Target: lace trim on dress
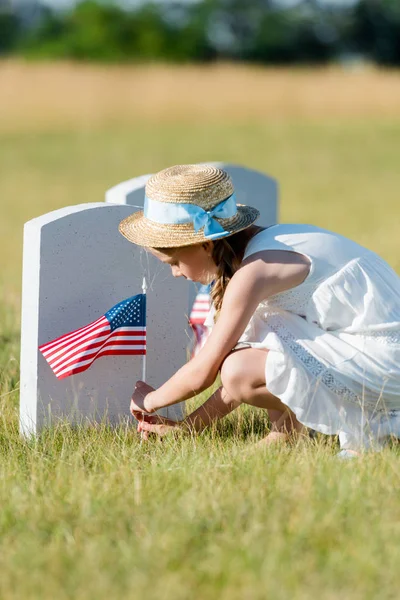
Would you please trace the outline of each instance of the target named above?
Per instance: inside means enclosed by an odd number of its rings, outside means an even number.
[[[269,324],[271,328],[278,336],[290,349],[302,363],[311,374],[328,388],[333,393],[360,406],[372,409],[377,413],[383,412],[390,416],[395,416],[400,413],[400,410],[389,410],[384,407],[377,408],[377,404],[366,400],[361,396],[355,393],[351,390],[328,370],[326,366],[300,344],[284,325],[280,317],[275,316],[274,321],[276,322]]]
[[[296,287],[272,296],[266,301],[262,303],[266,308],[286,310],[287,311],[302,315],[306,314],[306,309],[315,290],[315,286],[307,285],[304,283]]]
[[[373,340],[380,344],[387,345],[396,344],[400,344],[400,331],[392,332],[385,335],[380,331],[364,332],[360,331],[359,334],[367,338],[373,338]]]

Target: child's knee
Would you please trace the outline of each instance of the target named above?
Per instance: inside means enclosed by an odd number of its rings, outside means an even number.
[[[221,369],[221,380],[224,388],[231,398],[237,401],[245,402],[251,387],[249,384],[248,378],[244,364],[239,352],[229,354],[223,363]]]

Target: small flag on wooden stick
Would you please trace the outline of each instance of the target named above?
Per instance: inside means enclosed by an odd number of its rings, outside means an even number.
[[[94,361],[101,356],[110,355],[146,355],[146,294],[139,294],[122,301],[114,306],[101,317],[88,325],[60,337],[39,347],[41,352],[58,379],[62,379],[71,375],[79,373],[89,368]]]
[[[142,295],[144,306],[144,317],[146,323],[146,301],[147,283],[145,278],[143,278],[142,287]],[[146,382],[146,352],[143,352],[142,367],[142,380]]]

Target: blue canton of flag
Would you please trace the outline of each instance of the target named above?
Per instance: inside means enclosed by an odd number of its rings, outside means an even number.
[[[142,294],[137,295],[122,301],[105,313],[105,316],[108,320],[112,331],[118,328],[127,326],[134,327],[136,326],[144,328],[146,324],[146,296]]]
[[[89,368],[96,358],[107,355],[146,355],[146,294],[140,294],[122,301],[113,307],[97,320],[84,327],[62,336],[39,347],[39,349],[59,380],[83,371]]]

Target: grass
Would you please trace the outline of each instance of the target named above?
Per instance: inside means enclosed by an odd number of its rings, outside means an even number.
[[[336,597],[339,592],[352,599],[395,598],[398,584],[398,562],[400,558],[399,454],[394,450],[353,463],[339,463],[333,455],[335,448],[321,440],[290,451],[249,452],[250,444],[258,438],[265,425],[262,415],[244,410],[235,419],[196,438],[172,438],[141,447],[131,429],[112,431],[101,425],[98,429],[73,431],[65,424],[29,442],[21,440],[8,419],[2,422],[1,455],[3,470],[0,489],[2,508],[0,523],[2,552],[0,590],[2,598],[179,598],[278,598]]]
[[[267,424],[263,412],[242,409],[197,438],[178,436],[142,446],[130,427],[110,431],[104,423],[93,429],[73,429],[64,423],[32,440],[21,439],[18,432],[19,336],[22,225],[27,219],[68,204],[103,201],[105,189],[124,179],[176,163],[224,160],[257,168],[279,179],[282,221],[310,222],[341,232],[377,251],[400,273],[398,246],[399,201],[400,89],[397,72],[285,71],[222,66],[211,68],[108,68],[65,65],[31,65],[0,62],[0,186],[0,494],[0,599],[61,599],[113,598],[250,600],[315,598],[357,600],[394,599],[398,597],[400,548],[399,445],[354,463],[340,463],[335,458],[336,440],[322,437],[290,449],[254,451],[251,445],[264,434]]]

